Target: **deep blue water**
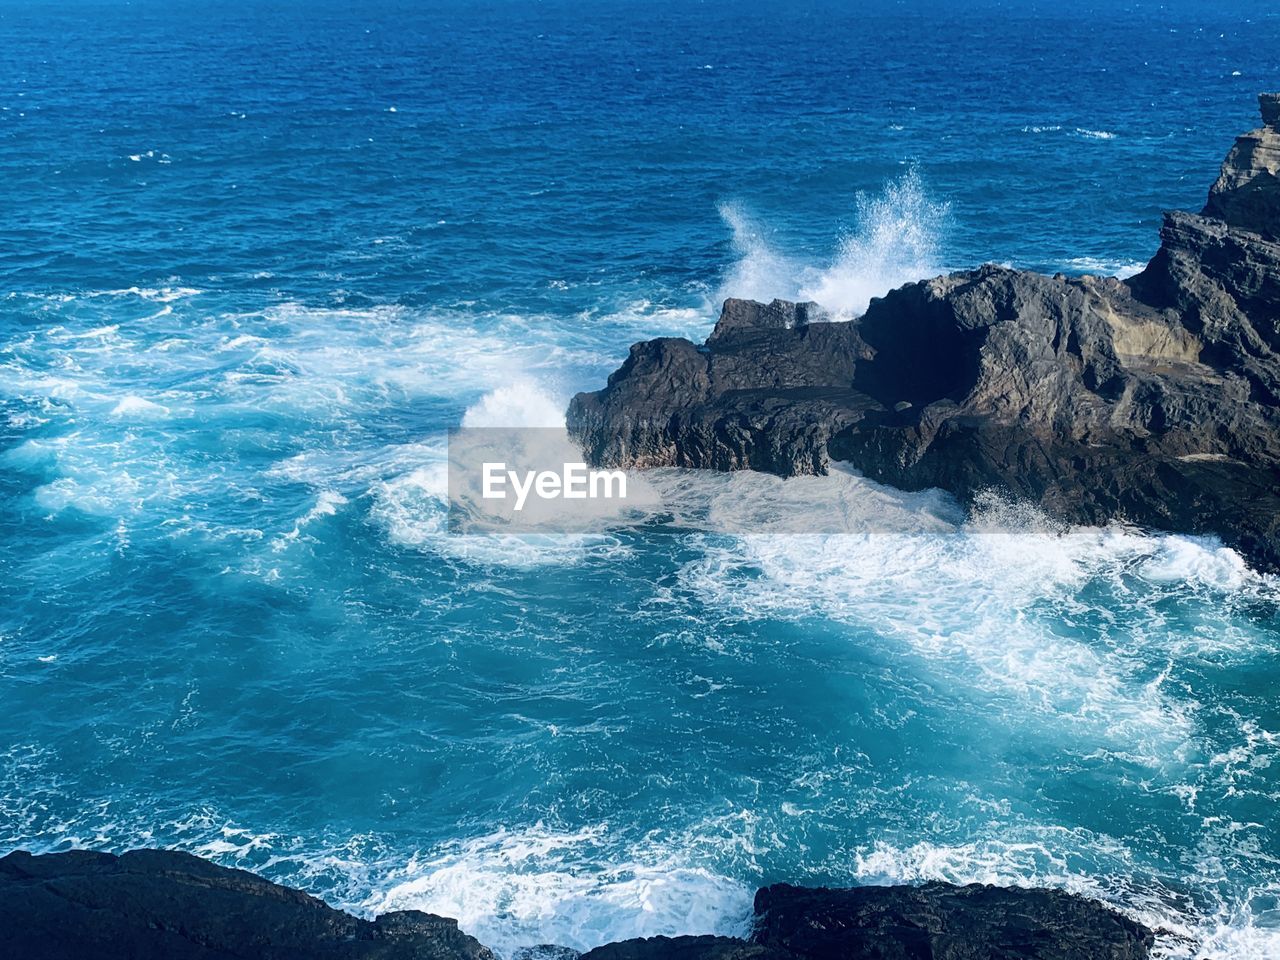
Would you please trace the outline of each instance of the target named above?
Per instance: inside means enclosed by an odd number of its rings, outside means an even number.
[[[461,421],[555,423],[573,391],[598,385],[639,337],[708,332],[720,296],[810,296],[847,315],[899,282],[989,260],[1065,272],[1131,272],[1153,252],[1162,208],[1198,208],[1234,135],[1257,124],[1255,93],[1280,86],[1280,17],[1269,4],[573,3],[36,3],[0,3],[0,847],[176,845],[259,871],[363,912],[411,905],[448,914],[501,950],[548,940],[583,947],[631,934],[739,930],[759,883],[946,879],[1055,884],[1097,895],[1172,931],[1166,956],[1273,957],[1280,954],[1279,586],[1215,543],[1123,529],[1059,531],[1009,503],[1025,534],[985,535],[982,517],[918,536],[786,537],[750,522],[782,494],[767,478],[686,477],[740,535],[624,529],[586,538],[470,540],[443,534],[443,431]],[[939,505],[839,476],[850,509],[925,518]]]

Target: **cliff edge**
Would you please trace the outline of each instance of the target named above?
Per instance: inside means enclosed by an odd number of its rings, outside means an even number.
[[[36,856],[19,850],[0,859],[0,956],[37,960],[420,960],[494,960],[494,953],[460,930],[455,920],[415,911],[401,911],[366,920],[341,912],[302,892],[177,851],[149,849],[116,855],[82,850]],[[826,890],[779,885],[760,890],[756,897],[756,928],[751,940],[712,936],[653,937],[608,944],[581,955],[590,960],[971,960],[976,957],[1040,960],[1146,960],[1154,941],[1152,931],[1099,903],[1061,891],[931,883],[916,887],[900,886]],[[578,951],[563,947],[539,945],[515,950],[513,958],[577,959]]]

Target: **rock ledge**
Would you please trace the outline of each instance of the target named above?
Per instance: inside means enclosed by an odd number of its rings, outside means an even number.
[[[0,859],[0,956],[37,960],[249,960],[494,960],[493,952],[459,930],[454,920],[416,911],[389,913],[368,921],[334,909],[308,895],[242,871],[221,867],[189,854],[163,850],[135,850],[119,856],[82,850],[36,856],[19,850]],[[1153,943],[1153,932],[1101,904],[1062,891],[934,884],[830,890],[777,885],[760,890],[755,898],[756,928],[750,940],[712,936],[655,937],[607,944],[582,955],[585,960],[1035,960],[1146,960]],[[512,960],[575,960],[577,951],[546,944],[519,949]]]
[[[1176,532],[1219,535],[1262,569],[1280,570],[1280,93],[1260,97],[1264,126],[1238,138],[1200,214],[1167,213],[1158,252],[1144,271],[1131,279],[1048,276],[993,265],[909,284],[873,301],[861,319],[829,323],[815,304],[729,300],[704,346],[671,337],[636,344],[602,391],[576,395],[567,413],[570,432],[597,467],[751,469],[787,476],[826,473],[832,460],[847,461],[871,478],[906,490],[940,487],[967,501],[991,488],[1038,504],[1060,520],[1091,525],[1118,519]]]

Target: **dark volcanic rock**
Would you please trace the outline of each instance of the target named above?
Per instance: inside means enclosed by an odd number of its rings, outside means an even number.
[[[826,444],[838,430],[859,422],[874,402],[849,388],[858,358],[867,351],[855,328],[848,323],[808,322],[809,311],[777,300],[769,305],[729,299],[706,345],[700,348],[684,339],[664,338],[634,345],[625,364],[610,377],[606,390],[573,398],[569,417],[572,434],[586,443],[589,458],[599,465],[644,467],[671,465],[725,470],[752,469],[785,475],[823,473],[827,467]],[[775,318],[790,312],[793,307],[794,325],[748,326],[752,317]]]
[[[826,473],[831,459],[847,461],[872,478],[905,489],[941,487],[966,500],[992,488],[1038,502],[1059,519],[1088,524],[1118,519],[1181,532],[1218,534],[1266,569],[1280,566],[1280,123],[1280,96],[1261,98],[1266,126],[1239,139],[1226,161],[1202,214],[1168,213],[1159,251],[1145,271],[1125,283],[1111,278],[1048,276],[991,266],[907,285],[875,300],[858,321],[826,322],[816,305],[726,301],[720,321],[703,347],[676,338],[639,343],[602,391],[575,396],[567,415],[571,433],[596,465],[646,468],[660,465],[768,471],[785,476]]]
[[[539,944],[535,945],[516,948],[511,955],[511,960],[578,960],[582,952],[569,947],[553,944]]]
[[[672,938],[659,936],[616,942],[594,949],[583,955],[582,960],[795,960],[794,955],[774,947],[733,938],[710,936],[685,936]]]
[[[456,921],[415,911],[389,913],[369,922],[338,911],[305,894],[242,871],[224,868],[185,853],[140,849],[119,856],[82,850],[36,857],[19,851],[0,859],[0,956],[38,960],[216,960],[251,958],[263,960],[494,960],[489,950],[458,930]]]
[[[1220,176],[1213,186],[1203,214],[1223,221],[1233,226],[1275,238],[1280,236],[1280,111],[1280,94],[1262,94],[1259,101],[1265,126],[1238,138],[1227,158]]]
[[[239,870],[223,868],[185,853],[140,849],[118,856],[81,850],[40,856],[18,851],[0,859],[0,956],[39,960],[352,960],[494,960],[492,952],[458,930],[456,921],[415,911],[394,912],[366,921],[331,908],[313,897]],[[938,960],[1144,960],[1152,943],[1151,932],[1100,904],[1061,892],[930,883],[920,887],[867,887],[844,890],[807,889],[780,885],[759,890],[756,897],[757,925],[751,941],[715,936],[652,937],[608,944],[582,955],[582,960]],[[572,960],[579,953],[566,947],[544,945],[517,950],[515,960]]]
[[[843,890],[807,889],[780,884],[759,890],[756,896],[757,925],[754,942],[787,950],[807,960],[1144,960],[1153,945],[1153,932],[1095,902],[1056,890],[1031,890],[974,885],[961,887],[931,882],[922,886],[862,887]]]

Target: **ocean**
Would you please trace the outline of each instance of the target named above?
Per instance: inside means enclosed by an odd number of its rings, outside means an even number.
[[[1258,125],[1256,93],[1280,87],[1280,15],[1271,3],[892,2],[332,2],[5,0],[0,9],[0,850],[174,846],[259,872],[364,914],[404,907],[443,913],[505,956],[536,942],[583,948],[634,935],[743,931],[755,887],[770,882],[839,885],[943,879],[1061,887],[1101,898],[1161,930],[1160,957],[1280,957],[1280,585],[1216,541],[1127,528],[1065,529],[1027,505],[991,500],[969,515],[938,493],[900,494],[840,470],[831,476],[852,515],[900,515],[917,533],[802,536],[776,532],[780,512],[805,510],[804,488],[757,475],[680,474],[706,521],[681,531],[624,525],[580,536],[456,537],[445,530],[445,431],[459,424],[557,426],[574,391],[598,388],[639,338],[707,335],[724,296],[811,298],[843,317],[900,283],[989,261],[1053,272],[1131,275],[1154,253],[1162,209],[1199,209],[1234,136]]]

